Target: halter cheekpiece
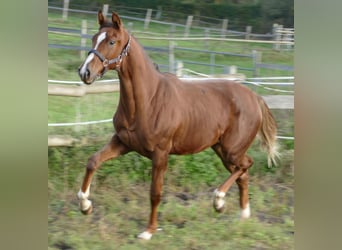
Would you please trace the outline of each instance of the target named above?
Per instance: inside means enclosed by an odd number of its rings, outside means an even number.
[[[106,71],[107,69],[107,67],[112,64],[116,63],[120,64],[122,61],[123,57],[128,55],[128,52],[130,47],[131,39],[131,35],[129,35],[129,39],[127,43],[121,53],[115,58],[109,60],[106,58],[99,52],[95,49],[91,49],[88,53],[89,56],[92,52],[93,53],[100,59],[103,64],[103,65],[105,68]]]

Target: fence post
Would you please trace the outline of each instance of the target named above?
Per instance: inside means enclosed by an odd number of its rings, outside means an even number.
[[[81,45],[80,56],[81,60],[84,60],[85,58],[86,40],[87,28],[87,20],[82,20],[81,35]]]
[[[212,76],[215,72],[214,68],[215,62],[215,55],[216,54],[212,53],[210,55],[210,73]]]
[[[283,42],[283,32],[282,34],[283,30],[284,32],[283,25],[279,25],[277,31],[278,29],[278,37],[280,38],[278,38],[281,43],[282,40]],[[278,46],[279,51],[282,47],[282,44],[280,43],[279,42]]]
[[[182,72],[183,68],[183,64],[182,61],[177,61],[176,69],[176,73],[177,77],[182,77],[183,73]]]
[[[108,4],[104,4],[103,7],[102,11],[104,16],[106,17],[108,13],[109,4],[108,6]]]
[[[172,37],[173,37],[176,32],[176,26],[173,22],[170,26],[169,36]]]
[[[260,72],[259,65],[261,63],[262,59],[262,52],[261,52],[254,50],[252,51],[253,59],[254,71],[253,76],[256,77],[254,76],[259,76]]]
[[[157,20],[159,20],[161,18],[162,14],[162,6],[158,6],[157,8],[157,12],[155,18]]]
[[[188,16],[185,29],[184,37],[188,37],[190,30],[192,24],[193,16]]]
[[[169,41],[169,72],[171,73],[175,73],[174,69],[175,61],[174,54],[174,50],[176,43],[173,41]]]
[[[152,10],[153,9],[147,9],[145,20],[144,24],[144,28],[145,30],[148,29],[149,24],[151,20]]]
[[[275,44],[274,42],[273,49],[278,50],[279,50],[280,44],[276,42],[280,41],[279,25],[276,23],[274,23],[273,26],[273,31],[272,29],[273,35],[273,39],[276,43]]]
[[[128,22],[127,26],[129,27],[127,27],[128,33],[130,33],[131,35],[133,28],[133,23],[132,22]]]
[[[64,0],[63,8],[63,12],[62,17],[63,21],[66,21],[68,16],[69,2],[69,0]]]
[[[209,40],[208,42],[209,34],[209,30],[207,27],[205,30],[205,37],[208,38],[203,41],[205,41],[204,46],[205,44],[205,49],[208,50],[209,48]]]
[[[252,30],[252,26],[246,26],[246,32],[245,39],[248,40],[250,39],[250,35]]]
[[[233,65],[232,65],[228,67],[228,74],[233,75],[237,74],[237,66]]]
[[[223,19],[221,34],[221,37],[225,38],[226,36],[227,31],[228,27],[228,19]]]

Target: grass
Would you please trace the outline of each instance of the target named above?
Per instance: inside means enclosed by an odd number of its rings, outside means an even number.
[[[266,154],[260,151],[258,143],[254,143],[247,153],[254,158],[254,165],[250,170],[250,201],[252,212],[251,219],[244,221],[239,220],[238,188],[234,184],[226,197],[226,211],[221,214],[215,213],[212,204],[212,191],[228,177],[228,173],[212,150],[208,149],[196,155],[170,156],[168,171],[165,178],[164,193],[159,212],[159,225],[162,230],[157,232],[149,242],[136,240],[136,235],[143,231],[147,223],[149,212],[149,192],[151,168],[151,161],[137,154],[132,153],[105,163],[96,173],[92,182],[90,198],[94,205],[94,213],[86,217],[78,211],[78,201],[76,196],[81,184],[87,159],[107,142],[113,131],[112,123],[105,124],[76,127],[48,127],[49,134],[71,135],[77,138],[90,137],[100,137],[94,145],[79,147],[61,147],[49,148],[48,207],[48,249],[293,249],[294,236],[293,173],[293,141],[280,141],[282,158],[278,167],[267,168]],[[52,96],[48,97],[48,123],[98,120],[111,118],[118,102],[118,93],[87,95],[81,98]],[[207,44],[200,42],[179,41],[176,46],[246,54],[255,49],[263,52],[263,62],[292,65],[293,53],[273,51],[270,45],[211,42]],[[48,49],[48,79],[67,80],[79,80],[76,71],[81,62],[78,51],[56,49]],[[88,24],[89,29],[96,29],[96,17],[72,16],[64,23],[57,14],[49,13],[49,26],[80,29],[81,18],[93,19]],[[293,110],[271,110],[278,123],[280,135],[293,136]],[[79,37],[48,33],[49,43],[58,43],[79,45]],[[221,56],[215,56],[216,63],[233,64],[243,67],[249,67],[251,61],[241,58]],[[198,61],[210,60],[205,54],[191,53],[178,53],[176,58]],[[138,39],[143,45],[154,46],[168,46],[168,42]],[[168,62],[167,55],[150,53],[151,58],[159,63]],[[168,33],[167,29],[152,23],[150,32]],[[283,72],[267,71],[262,70],[260,74],[264,76],[287,75]],[[206,73],[210,71],[208,67],[193,66],[192,70]],[[143,24],[133,23],[133,30],[143,30]],[[108,72],[106,78],[116,77],[116,72]],[[255,89],[259,94],[265,94],[264,90]]]
[[[106,163],[97,173],[92,185],[91,196],[94,206],[94,214],[85,216],[78,212],[78,202],[75,195],[81,182],[86,153],[77,148],[67,149],[49,148],[49,214],[48,221],[49,225],[48,240],[50,249],[190,249],[291,249],[293,245],[293,178],[290,165],[282,164],[273,174],[267,167],[257,164],[251,175],[250,190],[252,213],[251,219],[242,222],[238,218],[239,211],[238,204],[238,190],[235,184],[231,189],[226,198],[226,211],[222,214],[215,213],[212,207],[212,191],[229,174],[218,163],[210,149],[194,156],[171,157],[169,170],[166,177],[164,188],[164,194],[159,211],[159,226],[163,229],[155,234],[150,242],[144,242],[136,240],[136,236],[145,228],[149,211],[149,190],[150,170],[149,161],[134,153]],[[202,178],[188,171],[190,161],[200,169],[207,168],[215,178],[210,178],[206,175]],[[288,164],[290,164],[291,157],[287,155]],[[134,178],[134,172],[139,174]],[[89,151],[89,147],[82,150]]]

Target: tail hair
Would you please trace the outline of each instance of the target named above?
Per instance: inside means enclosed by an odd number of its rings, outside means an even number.
[[[262,113],[262,120],[261,127],[259,131],[259,135],[261,139],[261,147],[267,152],[268,156],[268,166],[270,167],[273,165],[277,166],[277,161],[275,160],[280,158],[279,147],[279,146],[277,142],[277,125],[275,120],[270,110],[264,100],[259,95],[259,105],[261,109]]]

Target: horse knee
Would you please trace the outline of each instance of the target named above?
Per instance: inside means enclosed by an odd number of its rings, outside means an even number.
[[[242,158],[242,159],[240,163],[240,166],[241,168],[246,170],[252,166],[254,162],[254,160],[250,157],[246,155]]]
[[[245,155],[241,158],[242,157],[233,159],[232,157],[231,162],[232,162],[241,169],[245,171],[246,171],[252,166],[254,162],[252,158],[246,155]]]
[[[89,171],[94,171],[96,170],[98,166],[98,162],[96,158],[98,158],[94,155],[92,156],[88,159],[88,162],[86,168]]]

